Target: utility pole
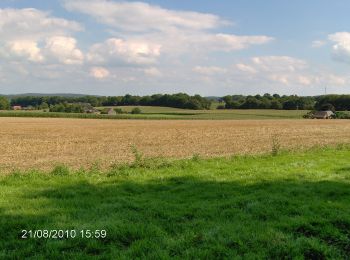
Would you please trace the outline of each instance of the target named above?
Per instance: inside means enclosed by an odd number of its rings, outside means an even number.
[[[325,95],[327,95],[327,85],[325,88]]]

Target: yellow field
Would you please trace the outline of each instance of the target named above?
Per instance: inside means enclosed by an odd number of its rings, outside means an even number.
[[[344,143],[350,143],[350,120],[254,120],[210,121],[206,120],[190,121],[169,120],[163,121],[152,121],[73,119],[19,118],[0,118],[0,169],[5,172],[14,169],[28,169],[32,168],[49,169],[58,164],[63,163],[76,168],[82,167],[86,168],[98,163],[102,168],[113,164],[132,160],[131,146],[135,145],[146,157],[156,157],[161,156],[175,158],[185,158],[198,154],[205,157],[266,152],[271,151],[272,136],[276,137],[283,148],[304,148],[316,145]]]

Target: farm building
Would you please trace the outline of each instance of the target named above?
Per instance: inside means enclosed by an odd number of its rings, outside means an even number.
[[[101,111],[97,109],[93,108],[89,108],[91,109],[85,109],[84,111],[85,113],[96,114],[101,114]]]
[[[335,114],[331,111],[319,111],[315,112],[313,116],[315,117],[313,118],[320,119],[331,119],[334,115]]]
[[[22,106],[16,105],[15,105],[11,107],[13,111],[14,110],[22,110]]]
[[[112,108],[110,108],[107,110],[107,114],[110,115],[116,115],[117,114],[116,111]]]

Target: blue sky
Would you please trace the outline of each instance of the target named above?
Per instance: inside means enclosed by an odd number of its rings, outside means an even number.
[[[0,4],[0,93],[6,94],[13,93],[36,92],[53,93],[64,92],[109,95],[187,92],[193,94],[211,95],[273,93],[307,95],[323,94],[326,86],[329,93],[350,93],[350,30],[349,1],[301,0],[292,1],[270,0],[265,1],[229,0],[216,1],[180,0],[121,1],[115,0],[61,0],[57,1],[25,0],[2,0]]]

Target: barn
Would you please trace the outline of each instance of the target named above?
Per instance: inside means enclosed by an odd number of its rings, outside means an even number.
[[[332,111],[319,111],[315,112],[313,116],[315,117],[313,118],[320,119],[329,119],[333,118],[334,114]]]
[[[11,107],[13,111],[14,110],[22,110],[22,106],[18,105],[15,105]]]

